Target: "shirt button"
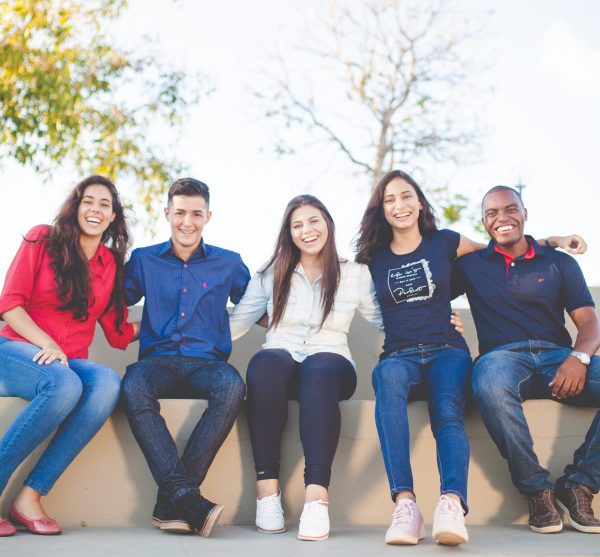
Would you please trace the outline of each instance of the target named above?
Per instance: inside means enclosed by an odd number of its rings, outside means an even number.
[[[187,293],[187,288],[183,288],[183,292],[186,293]]]
[[[512,261],[510,265],[513,267],[515,266],[515,263],[513,262]]]
[[[181,312],[180,315],[182,317],[186,316],[185,315],[185,312]]]
[[[184,268],[188,268],[188,264],[186,262],[183,266]]]

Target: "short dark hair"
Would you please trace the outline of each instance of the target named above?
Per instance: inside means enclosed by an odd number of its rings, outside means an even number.
[[[523,200],[519,191],[514,188],[508,186],[502,185],[497,185],[488,190],[482,198],[481,207],[483,213],[483,205],[486,198],[489,194],[494,193],[499,191],[512,192],[518,199],[522,208],[524,208]]]
[[[210,195],[208,186],[204,183],[193,178],[180,178],[171,185],[168,191],[168,205],[170,205],[171,201],[174,196],[199,196],[205,199],[206,203],[209,205]]]

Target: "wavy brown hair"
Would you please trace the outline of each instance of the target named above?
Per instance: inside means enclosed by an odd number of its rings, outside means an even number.
[[[123,207],[117,190],[113,182],[104,176],[94,175],[83,179],[70,193],[53,222],[48,238],[48,253],[53,259],[54,276],[59,297],[63,304],[58,308],[62,311],[71,311],[76,320],[86,321],[89,316],[89,306],[94,303],[92,295],[88,261],[80,244],[81,231],[78,224],[78,209],[87,186],[96,185],[105,186],[110,192],[112,200],[112,210],[116,216],[102,236],[101,242],[107,246],[113,254],[116,265],[115,281],[110,300],[105,312],[114,307],[116,311],[115,327],[120,332],[125,317],[124,278],[125,258],[130,245],[130,238]]]
[[[360,263],[370,264],[375,254],[381,247],[389,245],[392,240],[392,229],[385,217],[383,210],[383,201],[386,187],[393,179],[402,179],[413,187],[422,206],[419,213],[418,222],[419,232],[424,236],[430,236],[438,230],[434,209],[428,201],[419,185],[409,174],[400,170],[395,170],[387,173],[378,183],[370,198],[361,222],[359,231],[355,239],[356,261]]]
[[[329,212],[322,202],[314,196],[305,194],[293,198],[288,204],[285,210],[273,255],[264,268],[259,272],[262,276],[271,266],[274,272],[273,293],[273,312],[269,328],[275,328],[283,317],[287,304],[290,291],[292,276],[300,260],[300,251],[292,240],[291,229],[291,215],[298,208],[309,205],[319,210],[327,224],[328,238],[321,252],[321,256],[323,267],[321,282],[321,303],[323,310],[321,322],[321,327],[332,309],[340,277],[340,262],[335,243],[335,225]]]

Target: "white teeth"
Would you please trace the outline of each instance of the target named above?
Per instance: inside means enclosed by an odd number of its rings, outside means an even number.
[[[497,228],[496,230],[500,232],[509,231],[513,229],[515,227],[512,225],[505,225]]]
[[[87,222],[90,224],[100,224],[100,220],[95,218],[87,218],[86,221]]]
[[[408,212],[404,212],[406,213],[398,213],[393,216],[396,218],[403,218],[408,216],[412,213]]]
[[[304,237],[303,242],[310,242],[314,241],[318,239],[318,236],[311,236],[309,237],[305,238]]]

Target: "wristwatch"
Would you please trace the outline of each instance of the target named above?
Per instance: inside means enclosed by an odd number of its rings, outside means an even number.
[[[587,353],[575,351],[571,351],[570,355],[578,359],[583,365],[587,366],[590,364],[591,360],[590,356]]]

